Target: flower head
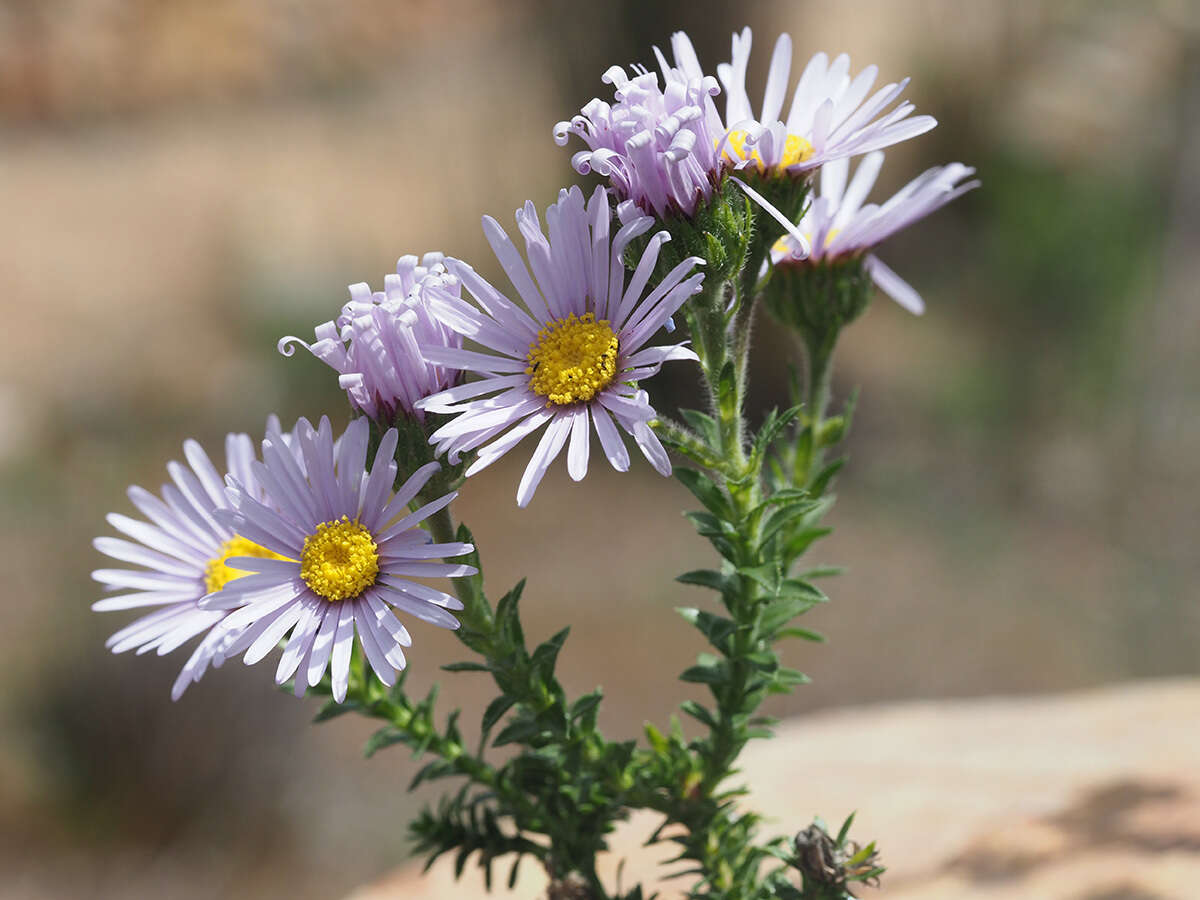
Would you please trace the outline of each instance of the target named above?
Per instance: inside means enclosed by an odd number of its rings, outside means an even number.
[[[447,267],[479,302],[479,310],[451,293],[430,295],[431,309],[452,328],[483,346],[485,352],[426,347],[426,359],[482,374],[480,381],[454,387],[419,402],[428,411],[456,416],[431,436],[439,453],[448,453],[452,462],[464,451],[479,449],[479,455],[466,472],[469,476],[485,468],[534,431],[545,429],[519,484],[516,500],[525,507],[548,467],[568,442],[568,472],[577,481],[586,475],[593,427],[609,462],[619,471],[627,470],[630,458],[616,426],[631,434],[651,464],[665,475],[672,471],[667,455],[647,423],[656,416],[638,382],[656,373],[664,361],[697,358],[683,345],[645,346],[689,297],[701,288],[702,273],[689,274],[700,260],[691,256],[674,267],[653,290],[646,291],[667,232],[653,234],[627,284],[623,257],[629,243],[652,228],[653,220],[645,216],[631,219],[610,237],[611,216],[607,191],[599,187],[587,203],[578,187],[560,192],[558,202],[547,209],[548,239],[531,202],[515,214],[525,244],[529,269],[503,228],[490,216],[483,219],[485,235],[525,306],[524,310],[458,259],[447,259]]]
[[[111,512],[106,520],[129,539],[101,536],[93,542],[97,550],[114,559],[140,568],[97,569],[91,576],[113,593],[91,606],[98,612],[151,607],[155,609],[112,635],[105,644],[116,653],[134,649],[140,654],[154,650],[162,656],[212,628],[225,618],[225,611],[200,608],[200,600],[246,574],[226,565],[231,556],[279,558],[276,553],[238,534],[219,519],[218,512],[232,506],[223,478],[198,442],[189,439],[183,446],[186,464],[172,461],[167,467],[172,482],[163,486],[159,497],[138,486],[129,488],[128,496],[147,521]],[[253,493],[262,492],[250,468],[255,456],[253,444],[246,434],[229,434],[226,438],[226,472]],[[191,681],[198,680],[210,664],[221,665],[220,642],[205,640],[188,661],[172,692],[176,700]],[[291,439],[280,432],[277,419],[268,420],[268,432],[285,447]]]
[[[339,373],[339,386],[346,390],[351,404],[376,421],[391,422],[398,413],[423,419],[423,415],[415,406],[417,400],[450,386],[459,377],[456,370],[426,363],[418,349],[419,345],[461,346],[461,338],[430,314],[424,296],[431,285],[448,290],[442,254],[430,253],[421,258],[406,255],[398,261],[396,275],[386,275],[383,291],[372,293],[365,282],[349,286],[351,300],[343,306],[340,317],[316,327],[313,344],[292,336],[282,338],[277,346],[280,352],[290,357],[297,343]]]
[[[763,102],[756,116],[746,88],[746,75],[751,47],[751,30],[746,28],[732,38],[731,62],[718,65],[717,72],[726,92],[725,114],[723,122],[711,100],[708,107],[709,131],[716,131],[721,139],[719,153],[738,168],[801,174],[839,158],[857,155],[889,146],[933,129],[937,122],[928,115],[909,117],[914,108],[907,100],[888,110],[908,84],[908,79],[884,86],[867,98],[879,71],[873,64],[851,78],[849,55],[841,54],[831,62],[822,51],[810,58],[797,84],[787,115],[783,115],[792,61],[791,37],[782,33],[774,46]],[[685,79],[694,80],[704,75],[693,46],[686,33],[676,32],[671,41],[676,71]],[[671,68],[661,53],[658,60],[665,73]]]
[[[771,250],[771,259],[777,266],[802,265],[802,258],[807,255],[807,265],[856,257],[872,249],[892,235],[981,184],[978,180],[964,181],[976,171],[958,162],[929,169],[908,183],[882,205],[863,203],[874,184],[884,160],[883,152],[875,152],[863,157],[848,184],[849,161],[844,158],[827,163],[821,170],[820,192],[799,224],[811,247],[810,253],[797,252],[799,246],[791,236],[780,239]],[[871,253],[864,257],[868,272],[878,287],[906,309],[918,314],[924,310],[923,300],[915,290]]]
[[[389,686],[406,663],[402,648],[412,645],[409,633],[394,613],[395,609],[444,628],[458,628],[458,622],[449,611],[463,608],[450,594],[409,580],[415,577],[463,576],[476,573],[471,566],[428,561],[467,554],[474,548],[464,543],[433,544],[418,524],[450,503],[457,494],[449,493],[410,513],[407,508],[439,467],[433,462],[416,471],[393,496],[397,431],[392,428],[383,436],[369,472],[365,469],[370,429],[367,418],[355,419],[336,444],[327,417],[315,428],[302,418],[296,426],[294,450],[283,445],[278,435],[268,434],[262,445],[262,462],[251,463],[251,474],[263,490],[261,499],[234,476],[229,482],[235,510],[221,510],[218,516],[230,529],[273,552],[273,558],[234,557],[226,564],[249,573],[204,599],[201,607],[227,613],[214,637],[225,657],[244,651],[246,664],[257,663],[288,636],[276,673],[277,684],[295,675],[295,692],[301,695],[331,670],[333,695],[339,702],[345,698],[355,632],[371,669]]]
[[[590,149],[574,153],[571,164],[582,175],[594,171],[609,180],[620,201],[632,201],[645,213],[662,218],[671,215],[691,216],[700,202],[711,197],[724,169],[717,149],[722,133],[710,131],[711,118],[705,114],[704,103],[720,90],[714,78],[697,73],[695,78],[673,77],[660,86],[657,75],[637,66],[631,79],[620,66],[613,66],[603,75],[603,81],[614,85],[615,105],[594,98],[572,120],[559,122],[554,129],[556,144],[565,145],[571,133],[581,137]]]

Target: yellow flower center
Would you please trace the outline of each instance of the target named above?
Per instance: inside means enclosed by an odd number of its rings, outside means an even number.
[[[772,251],[778,254],[790,254],[793,249],[787,237],[781,237],[772,244]],[[822,249],[827,248],[832,242],[836,236],[840,231],[840,229],[833,229],[826,235]],[[805,237],[811,241],[813,234],[805,232]]]
[[[789,134],[785,141],[782,155],[777,165],[780,170],[810,159],[814,153],[814,148],[808,140],[795,134]],[[748,155],[746,145],[749,134],[744,130],[735,130],[728,135],[725,151],[739,160],[751,160],[757,162],[760,171],[764,171],[766,167],[757,147],[751,147]]]
[[[236,535],[221,545],[218,555],[207,563],[204,574],[206,590],[211,593],[222,589],[227,583],[253,573],[249,571],[229,567],[226,563],[228,559],[235,557],[251,557],[269,559],[286,559],[283,556],[241,536]]]
[[[597,321],[592,312],[577,318],[574,314],[550,323],[541,330],[528,352],[526,374],[530,376],[529,387],[536,393],[547,398],[547,405],[563,405],[590,400],[614,380],[617,368],[618,339],[606,319]]]
[[[378,547],[371,533],[358,522],[343,516],[338,520],[318,524],[315,534],[306,536],[301,555],[301,576],[313,591],[327,600],[333,602],[355,597],[374,584],[379,571]]]

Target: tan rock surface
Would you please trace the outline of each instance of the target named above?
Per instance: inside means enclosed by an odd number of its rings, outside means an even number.
[[[835,823],[857,806],[860,810],[854,833],[861,839],[878,839],[888,871],[882,890],[867,894],[901,900],[964,898],[1003,900],[1196,900],[1200,889],[1200,681],[1156,681],[1048,697],[918,702],[825,712],[783,724],[776,740],[751,746],[744,759],[751,804],[772,818],[776,832],[796,832],[818,814]],[[353,894],[353,900],[482,896],[482,880],[472,868],[458,884],[446,859],[424,876],[411,866]],[[655,824],[655,816],[638,816],[617,834],[605,870],[611,878],[617,859],[626,857],[626,878],[653,878],[654,857],[637,845]],[[544,892],[545,880],[530,865],[512,897],[537,898]],[[676,896],[677,886],[663,885],[663,898]]]

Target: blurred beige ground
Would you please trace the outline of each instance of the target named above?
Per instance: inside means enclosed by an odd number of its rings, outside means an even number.
[[[790,30],[800,55],[823,49],[879,63],[883,80],[915,76],[905,95],[941,126],[889,155],[883,190],[951,158],[977,165],[985,185],[890,244],[882,258],[921,289],[930,311],[917,320],[882,299],[846,335],[835,379],[839,399],[862,387],[831,539],[816,546],[814,562],[849,564],[807,624],[829,635],[829,645],[793,647],[787,659],[815,681],[769,708],[776,716],[878,702],[1056,692],[1155,676],[1195,675],[1200,657],[1200,559],[1194,538],[1200,515],[1200,303],[1200,92],[1195,5],[1185,2],[982,2],[863,0],[836,5],[775,0],[735,5],[382,0],[0,0],[0,311],[8,328],[0,365],[0,835],[0,898],[336,897],[394,867],[407,853],[406,821],[431,795],[404,792],[416,766],[399,752],[361,760],[368,725],[346,718],[312,729],[313,704],[277,694],[267,667],[226,666],[172,706],[166,693],[182,658],[111,657],[102,641],[128,619],[89,613],[99,556],[89,546],[131,482],[157,488],[186,436],[215,450],[226,430],[260,431],[267,414],[346,417],[333,377],[313,359],[280,359],[274,342],[334,316],[350,282],[380,283],[398,255],[442,248],[498,277],[477,223],[485,211],[505,222],[528,197],[543,206],[574,176],[550,129],[598,92],[607,65],[650,60],[649,47],[685,27],[710,65],[725,56],[732,28],[756,29],[751,76],[762,79],[773,34]],[[599,468],[578,486],[556,468],[527,512],[514,506],[517,459],[468,482],[458,506],[481,544],[492,592],[528,574],[527,630],[536,639],[573,624],[559,668],[571,693],[605,687],[601,721],[610,735],[637,734],[644,720],[662,724],[681,698],[676,676],[701,648],[671,609],[705,600],[671,578],[712,558],[678,515],[689,495],[642,467],[622,477]],[[795,349],[762,322],[756,336],[752,419],[786,398],[781,374]],[[412,656],[414,688],[424,690],[458,649],[449,635],[418,631]],[[477,722],[487,685],[473,676],[445,676],[444,705]],[[694,377],[683,367],[650,385],[665,408],[694,402]],[[821,810],[830,820],[850,802],[871,815],[874,785]],[[551,552],[569,515],[581,555]]]
[[[778,740],[752,745],[742,758],[750,793],[745,803],[770,817],[769,833],[795,834],[819,815],[836,824],[855,809],[851,798],[871,798],[858,812],[852,833],[865,840],[877,840],[888,871],[879,890],[863,889],[862,896],[900,900],[1193,900],[1200,880],[1200,768],[1196,767],[1200,735],[1200,680],[1146,682],[1051,697],[898,703],[796,717],[779,730]],[[457,883],[449,856],[423,875],[416,864],[352,893],[347,900],[400,900],[407,897],[442,898],[484,895],[482,875],[472,863]],[[614,836],[611,856],[600,871],[615,884],[616,863],[624,857],[626,884],[654,883],[657,862],[671,855],[639,844],[659,823],[653,815],[638,815]],[[544,897],[545,877],[528,864],[512,897],[533,900]],[[656,884],[663,900],[682,896],[678,882]]]

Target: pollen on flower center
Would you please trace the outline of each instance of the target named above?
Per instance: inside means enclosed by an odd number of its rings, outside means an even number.
[[[229,582],[250,574],[251,572],[230,567],[226,564],[228,559],[236,557],[250,557],[270,559],[286,559],[282,556],[242,536],[236,535],[220,546],[218,555],[207,563],[204,574],[206,592],[210,593],[219,591]]]
[[[781,170],[805,161],[814,155],[814,148],[808,140],[798,135],[789,134],[786,138],[781,156],[775,166]],[[766,166],[757,146],[751,146],[748,154],[746,145],[749,135],[745,130],[736,130],[729,133],[726,142],[726,146],[730,154],[740,160],[751,160],[757,162],[760,171],[765,170]]]
[[[352,521],[343,515],[340,520],[324,522],[318,525],[315,533],[305,537],[301,555],[301,576],[313,591],[327,600],[333,602],[355,597],[374,584],[379,571],[378,547],[371,533],[357,521]]]
[[[571,316],[550,323],[541,330],[528,352],[526,374],[530,376],[529,386],[535,393],[548,399],[547,405],[563,405],[590,400],[613,381],[616,374],[619,343],[607,320],[597,321],[593,313],[587,313],[581,317]]]

